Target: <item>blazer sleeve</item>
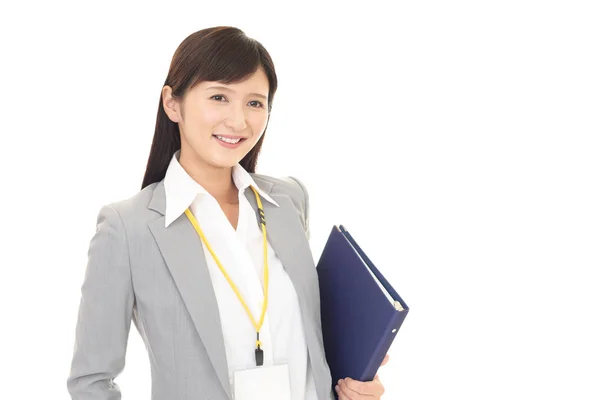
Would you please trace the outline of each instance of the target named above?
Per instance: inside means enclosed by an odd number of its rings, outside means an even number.
[[[303,202],[304,218],[303,216],[304,222],[304,228],[306,233],[307,239],[310,239],[309,218],[309,198],[308,191],[305,184],[299,179],[295,177],[289,176],[289,178],[297,183],[303,194]]]
[[[111,205],[104,205],[98,213],[96,233],[91,240],[88,252],[88,261],[81,290],[81,295],[75,334],[75,342],[70,374],[67,380],[67,388],[73,400],[121,400],[121,390],[113,380],[124,370],[127,343],[135,299],[133,290],[126,233],[120,215]]]

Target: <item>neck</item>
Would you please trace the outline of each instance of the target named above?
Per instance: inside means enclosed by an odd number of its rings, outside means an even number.
[[[233,181],[232,174],[232,167],[217,167],[201,162],[185,153],[181,150],[179,162],[183,169],[199,184],[205,189],[220,203],[238,203],[238,190]]]

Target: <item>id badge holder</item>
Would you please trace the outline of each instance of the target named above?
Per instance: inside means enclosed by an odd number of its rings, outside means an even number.
[[[234,400],[291,400],[288,363],[277,365],[256,367],[240,370],[234,372]]]

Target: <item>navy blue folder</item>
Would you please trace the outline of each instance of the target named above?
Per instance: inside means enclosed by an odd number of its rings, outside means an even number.
[[[338,380],[348,377],[361,381],[373,380],[382,362],[409,310],[408,306],[370,260],[345,228],[341,225],[333,227],[316,267],[319,279],[322,327],[326,357],[332,376],[332,388],[336,385]]]

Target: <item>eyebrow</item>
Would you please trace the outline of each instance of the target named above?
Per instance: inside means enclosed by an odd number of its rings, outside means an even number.
[[[212,86],[207,88],[204,90],[216,89],[227,90],[225,91],[236,92],[231,89],[223,86]],[[257,93],[250,93],[250,95],[262,98],[262,99],[267,100],[267,96]]]

